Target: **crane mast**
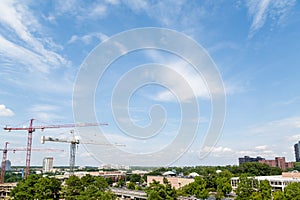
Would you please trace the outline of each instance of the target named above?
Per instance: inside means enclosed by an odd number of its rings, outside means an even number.
[[[75,139],[74,135],[74,131],[72,130],[70,131],[71,135],[72,135],[70,140],[61,139],[49,137],[42,136],[41,139],[41,143],[44,144],[46,140],[47,141],[56,142],[70,143],[70,159],[69,163],[70,167],[70,175],[74,175],[75,160],[76,150],[76,145],[79,144],[79,140]]]
[[[30,173],[30,162],[31,156],[32,140],[32,133],[36,130],[32,128],[33,122],[34,119],[31,119],[30,122],[28,132],[27,146],[26,157],[26,166],[24,176],[25,179]]]
[[[4,183],[4,178],[6,167],[7,151],[7,146],[9,143],[10,142],[5,142],[5,148],[3,150],[3,155],[1,169],[0,180],[0,184]]]

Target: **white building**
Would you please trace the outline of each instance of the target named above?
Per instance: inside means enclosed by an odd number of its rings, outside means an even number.
[[[51,172],[53,169],[53,157],[45,157],[43,160],[43,172]]]
[[[278,190],[279,190],[283,191],[286,186],[293,182],[300,182],[300,173],[296,171],[292,171],[294,172],[283,172],[282,175],[268,176],[259,176],[253,177],[257,180],[260,181],[267,180],[271,186],[273,191]],[[239,181],[239,177],[234,177],[232,178],[231,179],[231,185],[233,190],[237,189]]]

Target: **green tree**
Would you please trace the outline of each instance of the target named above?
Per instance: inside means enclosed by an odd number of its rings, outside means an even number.
[[[183,187],[179,193],[180,194],[182,194],[184,196],[190,195],[194,195],[196,198],[200,198],[204,199],[208,197],[209,196],[208,192],[206,188],[206,181],[202,178],[200,176],[196,176],[194,182],[193,182]]]
[[[273,194],[273,200],[284,200],[285,198],[284,197],[284,193],[280,190],[276,190],[278,191],[273,192],[272,196]]]
[[[65,182],[65,186],[63,190],[64,195],[66,200],[72,200],[76,199],[76,195],[77,196],[84,190],[84,186],[83,186],[81,181],[79,177],[75,176],[70,176]]]
[[[36,191],[35,196],[34,194],[35,199],[41,199],[39,200],[46,199],[59,199],[59,193],[61,189],[61,183],[58,179],[54,178],[43,177],[45,178],[40,178],[34,186]]]
[[[5,175],[4,179],[6,183],[16,182],[20,182],[18,181],[22,180],[22,175],[18,173],[17,174],[12,172],[6,172]]]
[[[172,188],[170,184],[167,180],[168,179],[164,179],[164,184],[162,184],[158,181],[153,180],[150,184],[149,187],[147,187],[145,191],[146,191],[149,200],[150,199],[162,199],[175,200],[177,197],[176,190],[173,188]]]
[[[141,183],[142,177],[140,175],[136,174],[132,174],[132,176],[131,174],[129,178],[130,182],[137,183]]]
[[[254,191],[255,191],[254,189],[255,179],[253,178],[248,178],[246,174],[244,174],[239,177],[239,181],[238,186],[236,192],[237,196],[236,199],[238,200],[242,200],[249,199]]]
[[[232,191],[232,188],[230,183],[230,179],[229,179],[225,177],[218,177],[216,181],[217,183],[217,199],[222,199],[220,198],[224,197]]]
[[[10,196],[15,199],[34,199],[34,197],[36,193],[35,189],[35,185],[41,177],[42,176],[38,175],[33,174],[24,179],[22,179],[12,191],[11,190]]]
[[[113,185],[113,181],[111,177],[107,177],[109,178],[106,178],[106,181],[110,187],[111,186]]]
[[[296,182],[292,183],[289,184],[289,185],[285,187],[284,192],[284,197],[289,200],[300,200],[300,183]]]
[[[150,200],[163,200],[162,196],[161,198],[160,196],[158,192],[159,191],[151,190],[148,192],[148,196],[147,199]]]
[[[127,189],[131,190],[135,190],[135,184],[133,182],[129,182],[127,185]]]
[[[116,199],[116,196],[108,190],[108,184],[105,178],[101,177],[94,177],[90,175],[86,175],[80,179],[82,183],[82,185],[84,185],[83,191],[80,192],[80,195],[75,199],[86,200],[111,200]]]
[[[80,177],[80,181],[83,187],[85,188],[95,181],[95,177],[90,175],[91,174],[88,174],[86,175],[81,178]]]
[[[264,200],[271,200],[272,198],[271,189],[271,185],[270,187],[269,181],[265,180],[263,180],[259,182],[259,191],[261,195],[261,199]]]

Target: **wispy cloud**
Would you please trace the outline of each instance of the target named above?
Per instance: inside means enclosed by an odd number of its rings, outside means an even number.
[[[278,135],[285,133],[286,137],[287,136],[295,132],[300,130],[300,117],[292,117],[290,118],[286,118],[278,120],[267,122],[263,124],[252,127],[250,132],[251,132],[254,134],[270,134],[275,135],[280,134]]]
[[[108,10],[107,6],[110,5],[118,5],[118,1],[108,1],[104,2],[96,1],[87,5],[85,1],[70,0],[66,0],[64,1],[55,1],[55,12],[50,14],[46,18],[50,20],[48,21],[55,22],[56,18],[62,15],[68,14],[66,15],[71,16],[72,16],[81,21],[84,20],[95,20],[103,18],[108,15]]]
[[[4,104],[0,104],[0,116],[3,117],[9,117],[14,115],[14,113],[11,109],[7,108]]]
[[[85,44],[90,44],[93,40],[94,38],[100,40],[102,42],[110,38],[106,35],[100,32],[96,32],[98,33],[92,33],[81,36],[75,35],[72,36],[68,42],[68,44],[71,44],[76,42],[79,41],[83,42]]]
[[[267,20],[270,20],[280,25],[292,7],[296,4],[296,0],[248,0],[247,3],[249,17],[251,18],[251,25],[249,33],[249,37],[251,37],[260,29],[266,24]]]
[[[49,122],[60,119],[63,119],[63,116],[57,113],[58,112],[62,110],[57,106],[55,105],[39,104],[35,104],[37,105],[33,105],[29,110],[36,119],[43,121]]]
[[[1,47],[0,51],[1,55],[12,61],[16,60],[16,61],[26,65],[26,67],[31,66],[31,68],[35,68],[41,72],[48,72],[49,67],[58,67],[67,64],[67,61],[60,55],[56,52],[51,49],[47,49],[45,45],[58,47],[56,46],[51,38],[41,36],[43,31],[42,32],[42,27],[39,23],[38,18],[34,16],[32,12],[24,2],[14,1],[9,1],[5,0],[0,2],[0,12],[2,13],[0,17],[0,22],[3,28],[1,32],[2,32],[1,41]],[[39,35],[42,37],[37,37],[34,35]],[[2,35],[6,34],[7,38]],[[45,41],[45,43],[41,41]]]
[[[192,98],[197,97],[195,98],[209,99],[211,94],[219,94],[224,93],[231,94],[237,91],[236,87],[227,85],[225,91],[222,90],[222,88],[214,83],[210,83],[210,88],[208,89],[206,81],[203,77],[203,74],[201,74],[197,71],[188,63],[176,57],[164,55],[158,53],[153,51],[146,52],[148,57],[153,60],[154,63],[159,63],[170,68],[170,70],[175,72],[179,75],[177,77],[170,73],[169,74],[167,69],[161,68],[161,77],[156,78],[163,80],[168,83],[170,83],[168,90],[162,91],[152,96],[153,99],[159,101],[164,101],[168,102],[177,100],[175,95],[180,95],[180,98],[184,101],[188,101]],[[173,94],[172,91],[180,91],[180,94]],[[152,74],[146,71],[145,70],[145,74]],[[181,77],[179,81],[178,77]],[[185,83],[183,85],[183,79]],[[194,92],[189,92],[192,90]]]

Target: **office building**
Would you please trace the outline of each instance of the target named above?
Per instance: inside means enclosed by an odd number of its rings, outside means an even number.
[[[296,162],[300,162],[300,141],[297,141],[299,142],[294,145],[295,157]]]
[[[275,157],[275,160],[262,160],[258,162],[263,163],[269,165],[271,167],[278,167],[283,170],[285,170],[289,168],[294,168],[294,164],[291,162],[287,162],[285,161],[285,157]]]
[[[5,171],[10,171],[11,169],[11,161],[10,160],[6,160],[6,164]]]
[[[245,157],[239,158],[239,165],[240,165],[246,162],[258,162],[262,160],[266,160],[263,158],[258,156],[255,158],[247,156],[243,156]]]
[[[53,157],[45,157],[43,160],[43,172],[51,172],[51,171],[53,168]]]

